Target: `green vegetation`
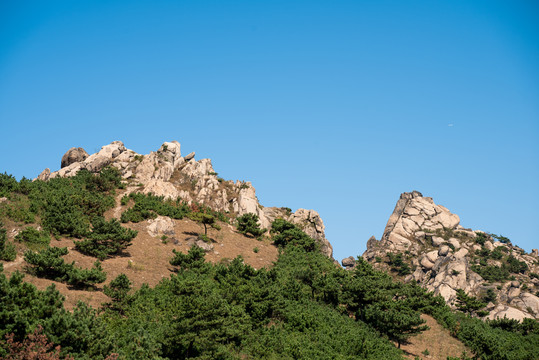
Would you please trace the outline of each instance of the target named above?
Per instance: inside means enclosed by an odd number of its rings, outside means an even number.
[[[486,322],[462,313],[454,313],[444,306],[433,310],[433,315],[437,321],[450,330],[452,335],[456,337],[464,343],[476,354],[475,358],[482,359],[500,359],[504,360],[517,359],[532,359],[536,357],[537,345],[539,342],[539,333],[537,325],[537,320],[530,320],[534,325],[526,325],[531,329],[527,332],[516,332],[498,327],[496,323]]]
[[[266,232],[266,229],[261,229],[258,223],[259,219],[258,215],[251,213],[247,213],[243,215],[238,217],[237,218],[237,227],[239,232],[245,235],[249,234],[255,237],[258,237],[262,235]]]
[[[27,251],[24,256],[25,261],[30,264],[29,271],[38,277],[42,277],[58,281],[65,282],[73,286],[81,288],[104,282],[106,279],[106,275],[103,270],[99,261],[96,261],[91,269],[85,269],[74,266],[74,262],[67,264],[61,256],[67,255],[68,251],[67,248],[51,247],[38,252]]]
[[[3,228],[3,224],[1,222],[0,225],[0,260],[8,261],[12,261],[15,260],[16,256],[16,250],[14,244],[11,243],[7,241],[6,230],[7,229]]]
[[[120,174],[116,168],[106,167],[99,174],[95,175],[85,170],[80,170],[76,176],[68,178],[54,178],[47,181],[31,181],[24,178],[18,183],[12,176],[4,174],[0,175],[0,193],[11,201],[0,205],[0,216],[5,216],[15,221],[27,223],[33,223],[39,218],[44,229],[56,237],[65,236],[81,238],[87,235],[90,230],[91,219],[96,216],[102,216],[104,212],[114,206],[114,199],[112,195],[114,189],[122,187]]]
[[[105,260],[108,256],[119,253],[130,245],[132,240],[137,235],[137,231],[125,228],[115,219],[108,221],[101,217],[96,217],[93,221],[93,228],[84,241],[75,241],[75,245],[76,249],[88,255],[96,257],[101,260]]]
[[[203,225],[204,229],[204,237],[207,238],[207,227],[209,226],[215,229],[220,230],[220,226],[216,223],[216,219],[213,215],[205,213],[199,212],[193,212],[188,214],[189,218],[194,221],[195,221]],[[203,238],[204,241],[208,242],[210,242],[205,239]]]
[[[479,264],[481,265],[474,265],[471,267],[473,271],[480,275],[484,279],[491,282],[505,281],[505,280],[509,279],[510,275],[509,271],[506,268],[494,265],[485,265]]]
[[[22,275],[15,273],[9,280],[0,271],[0,335],[13,333],[15,341],[23,341],[39,323],[50,342],[61,346],[61,356],[69,354],[78,359],[103,359],[113,352],[126,359],[155,358],[240,359],[353,359],[400,359],[403,355],[388,339],[400,344],[426,328],[419,314],[427,313],[432,315],[472,349],[483,359],[525,359],[534,357],[539,336],[535,322],[528,322],[515,332],[505,329],[503,324],[483,322],[465,315],[451,312],[441,297],[434,297],[416,285],[396,282],[387,274],[375,270],[360,257],[353,272],[338,267],[318,250],[296,226],[279,219],[272,227],[274,237],[282,250],[273,268],[256,270],[244,264],[241,257],[215,265],[204,261],[204,251],[195,246],[186,254],[175,251],[171,263],[177,271],[153,288],[145,285],[132,292],[129,278],[121,274],[103,289],[111,301],[98,313],[81,302],[72,313],[63,310],[61,297],[53,287],[41,292],[22,281]],[[61,249],[46,257],[47,261],[33,266],[48,277],[64,277],[66,265],[60,257],[66,251]]]
[[[511,244],[511,243],[510,239],[502,235],[491,234],[492,237],[496,239],[502,243],[507,244]]]
[[[32,227],[27,227],[19,232],[15,237],[15,241],[22,242],[28,244],[42,245],[46,246],[50,244],[50,238],[49,234],[45,231],[39,231]]]
[[[282,219],[276,219],[272,224],[271,228],[271,232],[273,235],[273,240],[274,244],[282,249],[290,245],[291,246],[299,247],[305,250],[311,252],[316,250],[318,246],[314,240],[308,236],[295,225]]]
[[[495,292],[492,288],[488,288],[486,293],[483,297],[482,300],[487,303],[491,302],[495,302],[497,296]]]
[[[478,244],[482,246],[486,244],[485,243],[488,239],[488,235],[483,232],[477,231],[476,234],[476,238],[475,236],[474,241]]]
[[[404,261],[402,253],[398,253],[396,254],[392,253],[388,253],[388,263],[390,266],[392,271],[396,271],[399,275],[404,276],[410,274],[412,271],[409,264]]]
[[[173,219],[181,219],[189,213],[189,207],[179,198],[175,200],[169,199],[165,200],[163,196],[156,196],[152,194],[133,193],[124,196],[121,201],[122,205],[127,205],[129,200],[134,200],[134,205],[130,208],[121,214],[121,223],[132,222],[139,222],[147,219],[151,219],[155,218],[159,215],[169,217]]]
[[[513,256],[508,254],[504,259],[503,250],[498,250],[503,247],[498,247],[491,252],[484,248],[478,252],[479,257],[480,255],[479,264],[472,265],[472,270],[480,275],[484,279],[491,282],[505,281],[511,278],[511,274],[525,273],[529,269],[526,263],[517,259]],[[501,260],[502,262],[501,266],[495,265],[489,265],[487,261],[488,257],[497,260]]]
[[[457,289],[457,299],[455,305],[457,309],[463,312],[467,313],[471,315],[476,314],[481,317],[488,315],[488,312],[484,311],[481,311],[487,304],[481,301],[475,297],[467,295],[463,289]]]

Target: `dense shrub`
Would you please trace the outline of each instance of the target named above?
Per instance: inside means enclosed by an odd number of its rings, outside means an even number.
[[[40,231],[32,227],[27,227],[22,230],[15,236],[15,240],[21,242],[28,244],[44,245],[45,246],[49,245],[51,240],[49,234],[45,231]]]
[[[484,257],[480,259],[480,263],[472,266],[472,270],[477,273],[486,280],[492,282],[508,280],[513,272],[515,274],[524,273],[529,269],[526,263],[517,259],[513,255],[508,255],[502,262],[501,266],[493,265],[488,265],[487,258]],[[498,247],[490,253],[490,258],[498,260],[502,258],[503,256],[502,252],[498,249],[502,248]]]
[[[131,289],[132,283],[125,274],[120,274],[107,285],[104,286],[104,294],[111,298],[114,303],[119,303],[125,301],[127,297],[128,293]]]
[[[489,254],[490,258],[491,258],[495,260],[499,260],[503,258],[503,253],[501,249],[501,247],[497,247]]]
[[[409,264],[405,262],[403,258],[402,253],[388,253],[388,263],[393,271],[397,272],[398,274],[402,276],[410,274],[412,271]]]
[[[492,237],[496,239],[502,243],[507,244],[511,244],[511,240],[508,238],[502,235],[491,234]]]
[[[480,316],[484,316],[488,315],[488,311],[487,313],[481,311],[487,304],[478,299],[477,298],[467,294],[465,292],[463,289],[457,289],[457,298],[455,302],[456,308],[461,311],[470,314],[477,314]]]
[[[178,266],[179,268],[184,270],[201,268],[205,263],[204,257],[205,253],[203,249],[195,245],[196,246],[191,247],[187,254],[184,254],[173,249],[174,257],[170,260],[170,264],[174,266]]]
[[[132,239],[136,237],[138,232],[134,230],[122,227],[119,221],[115,219],[108,221],[101,217],[94,218],[92,223],[93,227],[91,232],[87,235],[87,239],[75,242],[76,249],[88,255],[96,257],[104,261],[108,256],[119,253],[131,245]]]
[[[14,244],[11,243],[7,241],[6,230],[3,226],[2,222],[1,224],[0,222],[0,260],[8,261],[12,261],[15,260],[16,256],[16,250]]]
[[[504,267],[493,265],[472,265],[472,270],[478,274],[484,279],[491,282],[503,281],[508,279],[510,275],[509,271]]]
[[[122,198],[122,204],[127,204],[127,200],[131,198],[134,202],[134,205],[122,213],[121,218],[121,222],[139,222],[148,219],[155,218],[159,215],[169,217],[173,219],[181,219],[189,213],[189,207],[183,202],[179,198],[175,200],[166,199],[162,196],[156,196],[152,194],[132,193]]]
[[[95,261],[91,269],[85,269],[73,266],[71,268],[67,273],[67,283],[73,286],[78,287],[85,287],[104,282],[106,279],[106,274],[103,270],[99,261]]]
[[[60,352],[60,346],[54,346],[54,344],[49,342],[46,335],[42,334],[43,328],[39,325],[34,331],[34,333],[30,334],[21,342],[14,340],[14,334],[10,334],[6,335],[6,349],[7,353],[5,359],[46,360],[58,360],[62,359],[69,360],[75,360],[72,356],[61,357]]]
[[[14,339],[18,341],[23,339],[27,333],[29,333],[38,320],[55,316],[63,312],[62,304],[63,298],[53,285],[49,286],[45,291],[40,291],[33,285],[23,282],[24,275],[16,271],[9,280],[4,273],[2,264],[0,264],[0,340],[5,338],[6,334],[14,333]],[[2,354],[0,345],[0,358]]]
[[[245,235],[250,234],[255,237],[259,237],[267,231],[265,229],[261,229],[258,223],[259,220],[258,215],[251,213],[247,213],[243,215],[238,217],[237,218],[237,227],[239,232]]]
[[[0,178],[0,193],[15,201],[5,211],[6,215],[17,221],[28,223],[34,222],[36,215],[40,217],[44,228],[55,236],[67,236],[81,238],[88,234],[90,223],[90,219],[95,216],[102,216],[105,211],[114,206],[114,199],[110,193],[114,189],[122,186],[119,171],[111,166],[101,170],[100,174],[93,174],[85,170],[79,171],[76,176],[68,178],[54,178],[47,181],[30,181],[24,178],[18,182],[12,177],[4,174]]]
[[[480,245],[483,246],[488,239],[489,239],[488,235],[482,232],[478,231],[474,234],[476,234],[476,236],[474,239],[475,242]]]
[[[524,273],[528,270],[528,266],[525,262],[517,260],[514,256],[510,255],[509,255],[506,260],[507,265],[506,266],[506,267],[509,272],[518,274],[519,273]]]
[[[97,283],[103,283],[106,279],[106,275],[103,270],[99,261],[96,261],[91,269],[85,269],[77,267],[72,263],[66,263],[62,257],[68,253],[67,248],[51,247],[38,252],[26,251],[24,258],[27,263],[31,265],[30,271],[38,277],[43,277],[57,281],[61,281],[77,287],[91,286]]]
[[[295,246],[301,247],[307,251],[314,251],[319,248],[314,239],[311,238],[302,231],[295,225],[291,223],[279,218],[272,223],[271,232],[273,235],[273,240],[274,244],[282,248],[284,248],[290,245]]]

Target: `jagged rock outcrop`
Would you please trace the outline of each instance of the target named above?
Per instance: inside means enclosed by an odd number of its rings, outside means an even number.
[[[173,220],[167,217],[159,216],[157,218],[148,220],[149,226],[148,224],[147,230],[150,235],[151,236],[155,237],[159,236],[163,236],[170,237],[175,235],[174,224]]]
[[[88,154],[83,148],[79,147],[78,148],[72,147],[74,148],[69,149],[63,156],[61,160],[61,168],[67,167],[73,163],[77,162],[81,162],[85,160],[89,155]]]
[[[464,228],[459,225],[460,218],[441,205],[435,204],[432,198],[426,197],[415,191],[401,195],[387,223],[381,240],[369,239],[363,258],[379,268],[391,271],[392,267],[389,254],[400,254],[411,269],[410,274],[404,277],[404,281],[413,281],[443,297],[449,305],[453,305],[456,298],[457,289],[462,289],[467,293],[480,298],[485,296],[487,290],[492,289],[496,294],[496,304],[489,304],[490,318],[506,316],[510,318],[521,319],[525,317],[539,318],[539,299],[535,294],[539,293],[539,282],[528,275],[539,271],[536,254],[527,254],[521,249],[515,246],[494,241],[492,237],[483,232]],[[501,281],[488,283],[480,274],[473,270],[479,267],[502,267],[502,261],[508,261],[510,256],[514,262],[525,264],[528,270],[511,274],[517,281]],[[348,257],[342,264],[348,268],[354,268]],[[493,251],[498,255],[494,258],[485,259],[485,255]],[[520,283],[526,283],[525,291],[520,287]]]
[[[72,148],[63,156],[61,169],[53,172],[46,168],[36,179],[45,181],[52,178],[73,176],[83,168],[95,174],[107,166],[112,166],[118,169],[128,185],[128,191],[148,193],[173,199],[180,198],[189,204],[199,203],[208,206],[215,210],[240,215],[251,213],[258,215],[261,227],[268,228],[275,219],[282,218],[299,226],[310,236],[319,242],[322,252],[332,258],[332,246],[325,237],[325,227],[319,214],[313,210],[299,209],[295,212],[285,208],[263,207],[257,199],[255,189],[250,182],[238,181],[227,181],[217,176],[210,159],[195,160],[195,153],[191,152],[185,157],[181,157],[181,145],[178,141],[164,142],[157,151],[142,155],[126,148],[121,141],[115,141],[110,144],[103,146],[99,152],[89,155],[81,148]],[[148,231],[156,234],[167,235],[154,227],[160,227],[164,222],[156,220]]]

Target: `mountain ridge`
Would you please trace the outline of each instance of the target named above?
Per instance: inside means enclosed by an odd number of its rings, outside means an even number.
[[[62,156],[61,169],[51,172],[49,168],[42,171],[37,178],[45,181],[52,178],[73,176],[82,169],[95,173],[107,166],[113,166],[120,171],[123,179],[129,182],[127,192],[140,192],[168,198],[180,198],[189,204],[198,203],[211,207],[213,210],[227,212],[236,216],[252,213],[258,216],[260,227],[268,229],[275,218],[282,218],[297,225],[320,244],[322,252],[331,258],[333,254],[332,246],[325,236],[325,226],[319,214],[314,210],[298,209],[294,212],[284,207],[263,207],[256,196],[256,191],[251,182],[225,180],[219,177],[212,164],[211,159],[196,160],[194,151],[182,157],[180,143],[176,141],[164,142],[158,150],[145,155],[139,154],[129,149],[120,141],[114,141],[110,144],[103,146],[99,152],[89,155],[81,148],[71,148]]]
[[[539,317],[539,298],[531,292],[539,289],[539,279],[529,275],[539,273],[537,249],[528,254],[516,246],[495,242],[492,236],[481,231],[465,228],[460,225],[460,217],[441,205],[435,203],[431,197],[425,197],[418,191],[402,192],[386,225],[380,241],[372,237],[367,242],[367,248],[362,257],[380,269],[392,271],[390,257],[400,253],[413,271],[401,277],[404,282],[415,281],[426,289],[442,296],[449,305],[455,307],[458,289],[463,289],[466,294],[482,298],[490,290],[497,296],[486,304],[490,319],[506,317],[519,320]],[[158,150],[143,155],[126,148],[122,141],[114,141],[90,156],[84,149],[72,147],[62,157],[60,170],[52,172],[47,168],[36,178],[41,180],[73,176],[83,168],[95,174],[107,166],[112,166],[119,170],[123,179],[128,183],[126,194],[138,192],[175,199],[180,198],[188,204],[198,203],[228,214],[234,217],[250,213],[257,215],[261,228],[269,229],[271,223],[279,217],[299,226],[308,235],[319,243],[322,253],[331,258],[333,254],[332,244],[325,238],[325,225],[316,210],[298,209],[294,212],[284,207],[264,207],[259,202],[252,182],[223,180],[214,169],[210,159],[195,160],[195,152],[182,156],[180,143],[176,141],[164,142]],[[489,284],[478,272],[481,266],[498,271],[494,267],[503,265],[500,259],[491,259],[480,264],[476,258],[481,254],[492,251],[503,245],[504,256],[512,260],[525,263],[527,267],[526,274],[517,273]],[[171,231],[174,225],[164,218],[160,217],[148,225],[148,231],[161,235]],[[351,257],[342,261],[343,267],[353,268],[355,260]],[[481,234],[481,245],[475,241],[477,234]]]

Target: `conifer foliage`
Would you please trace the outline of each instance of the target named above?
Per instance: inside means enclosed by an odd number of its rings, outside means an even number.
[[[122,227],[119,221],[115,219],[107,221],[102,217],[96,217],[93,221],[93,228],[84,241],[75,241],[75,245],[76,249],[88,255],[96,257],[101,260],[105,260],[108,256],[117,254],[131,245],[132,240],[136,237],[138,232],[134,230]]]
[[[69,254],[66,247],[50,247],[39,252],[27,251],[23,259],[30,265],[30,271],[39,277],[43,277],[58,281],[65,282],[76,287],[80,287],[91,286],[95,284],[104,282],[106,279],[106,274],[103,270],[99,261],[96,261],[91,269],[85,269],[75,266],[74,262],[66,264],[62,256]]]
[[[258,237],[264,234],[266,231],[265,229],[261,229],[258,223],[259,219],[258,215],[251,213],[247,213],[236,218],[237,223],[237,227],[239,232],[245,235],[249,234],[255,237]]]
[[[8,261],[12,261],[15,260],[16,256],[16,250],[14,244],[11,243],[7,241],[6,230],[3,226],[2,222],[1,224],[0,222],[0,260]]]

